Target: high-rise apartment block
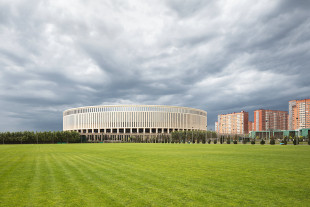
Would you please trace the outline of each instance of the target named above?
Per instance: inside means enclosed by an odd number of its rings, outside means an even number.
[[[253,131],[254,131],[254,122],[250,121],[248,123],[248,132]]]
[[[277,130],[287,130],[288,126],[288,113],[287,111],[269,110],[259,109],[261,110],[255,110],[254,113],[254,131],[258,131]]]
[[[305,128],[310,128],[310,99],[306,99],[302,100],[293,100],[289,101],[289,130],[295,130]]]
[[[225,114],[219,115],[218,116],[218,122],[215,123],[216,131],[221,134],[247,134],[248,132],[248,112],[242,111],[238,113]]]

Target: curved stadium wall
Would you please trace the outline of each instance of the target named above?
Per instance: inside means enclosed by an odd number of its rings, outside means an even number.
[[[89,141],[91,139],[102,140],[106,136],[113,136],[115,140],[122,140],[131,136],[155,136],[164,134],[168,135],[174,131],[206,130],[207,124],[207,112],[202,110],[187,107],[152,105],[116,105],[112,106],[92,106],[75,108],[69,109],[63,112],[63,131],[78,131],[81,135],[85,135]]]

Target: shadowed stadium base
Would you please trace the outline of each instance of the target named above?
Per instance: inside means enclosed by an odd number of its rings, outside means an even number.
[[[77,144],[47,145],[0,145],[0,206],[152,206],[228,206],[232,205],[257,206],[305,206],[310,204],[309,192],[310,146],[283,146],[239,145],[165,144]]]

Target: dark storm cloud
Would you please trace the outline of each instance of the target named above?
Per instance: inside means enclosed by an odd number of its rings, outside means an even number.
[[[289,99],[309,98],[310,28],[309,1],[304,0],[291,1],[287,0],[250,2],[244,1],[186,1],[164,0],[162,1],[90,1],[86,3],[82,1],[69,2],[45,1],[1,1],[0,6],[0,109],[0,131],[13,130],[62,130],[62,111],[72,107],[105,104],[160,104],[185,106],[198,108],[208,111],[208,126],[213,129],[217,114],[248,110],[251,118],[253,110],[261,108],[287,110]]]

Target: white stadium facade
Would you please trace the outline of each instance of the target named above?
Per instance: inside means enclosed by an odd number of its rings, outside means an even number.
[[[207,112],[203,110],[186,107],[157,105],[109,105],[103,106],[91,106],[68,109],[63,112],[63,131],[77,131],[89,141],[103,141],[107,140],[120,141],[127,141],[132,137],[138,137],[143,140],[158,136],[167,136],[174,131],[191,131],[202,130],[206,131],[207,127]]]

